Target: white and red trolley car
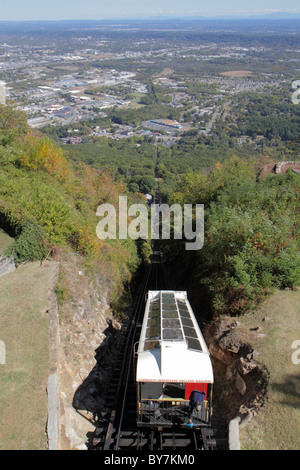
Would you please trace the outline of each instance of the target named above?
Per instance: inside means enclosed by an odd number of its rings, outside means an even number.
[[[194,389],[205,393],[205,399],[201,405],[200,409],[194,411],[193,420],[193,427],[209,426],[211,416],[213,373],[209,352],[187,297],[187,293],[183,291],[149,291],[147,295],[145,312],[141,330],[140,339],[135,348],[136,361],[136,374],[138,405],[137,423],[138,427],[172,427],[176,425],[182,427],[187,426],[190,394]]]

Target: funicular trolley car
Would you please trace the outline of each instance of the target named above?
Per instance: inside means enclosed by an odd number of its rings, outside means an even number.
[[[195,429],[210,425],[212,400],[213,372],[209,352],[187,297],[187,293],[183,291],[149,291],[147,295],[145,312],[139,341],[135,346],[137,394],[138,399],[137,426],[142,427],[162,428],[177,427],[184,428],[191,425],[188,417],[192,417],[192,425]],[[191,393],[195,390],[206,393],[203,403],[197,405],[191,415],[190,400]]]

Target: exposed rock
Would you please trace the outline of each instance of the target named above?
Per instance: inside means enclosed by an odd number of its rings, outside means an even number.
[[[11,272],[17,268],[11,258],[7,257],[8,258],[2,257],[0,255],[0,276],[2,276]]]
[[[244,407],[241,407],[241,409],[239,416],[239,422],[240,420],[239,426],[240,428],[244,427],[251,422],[255,414],[250,411],[246,409],[242,409]]]
[[[236,375],[237,371],[235,364],[231,364],[230,366],[229,364],[226,370],[225,378],[228,382],[229,381]]]
[[[274,173],[278,174],[282,172],[286,172],[288,168],[289,168],[296,173],[298,173],[297,166],[299,169],[300,162],[292,161],[283,161],[277,163],[274,168]]]
[[[235,384],[238,391],[242,396],[245,395],[246,391],[246,384],[244,380],[242,378],[238,372],[236,375]]]
[[[210,344],[209,349],[210,354],[220,361],[224,364],[228,364],[226,365],[232,364],[233,360],[234,360],[230,352],[225,351],[218,343],[219,342],[215,341]]]
[[[238,371],[242,376],[247,374],[252,371],[256,368],[258,367],[258,363],[250,356],[248,355],[245,357],[240,357],[238,363],[237,367]]]
[[[242,420],[250,412],[252,417],[265,401],[266,389],[266,384],[268,380],[268,375],[263,365],[257,362],[253,356],[256,353],[250,345],[245,343],[239,336],[237,330],[237,322],[233,322],[230,318],[223,317],[220,319],[213,321],[205,331],[205,339],[209,348],[213,365],[215,381],[214,386],[214,409],[218,419],[219,423],[223,429],[227,429],[229,422],[240,414]]]

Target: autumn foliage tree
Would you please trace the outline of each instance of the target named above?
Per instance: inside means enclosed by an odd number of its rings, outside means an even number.
[[[71,177],[71,168],[70,164],[63,154],[62,150],[52,141],[48,137],[39,138],[39,139],[28,133],[23,140],[24,148],[20,153],[19,162],[21,166],[29,169],[35,171],[41,170],[56,176],[57,179],[64,181]]]

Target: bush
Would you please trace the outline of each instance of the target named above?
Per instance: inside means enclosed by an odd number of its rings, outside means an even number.
[[[44,232],[40,226],[34,221],[27,221],[23,226],[22,230],[20,234],[15,240],[6,250],[4,254],[6,256],[10,256],[13,260],[16,265],[18,265],[26,261],[33,261],[42,260],[47,254],[48,248],[45,242],[46,236]]]

